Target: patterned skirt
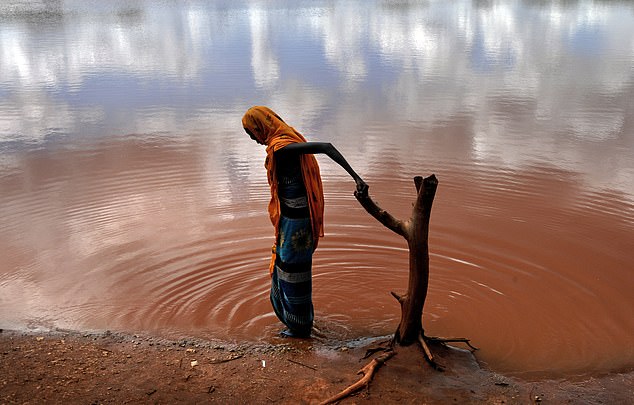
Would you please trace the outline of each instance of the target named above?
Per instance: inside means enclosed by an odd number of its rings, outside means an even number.
[[[300,337],[310,337],[314,315],[312,300],[312,265],[313,243],[310,218],[288,218],[281,215],[279,237],[276,248],[277,255],[272,278],[270,297],[273,308],[277,316],[289,329],[290,335]]]

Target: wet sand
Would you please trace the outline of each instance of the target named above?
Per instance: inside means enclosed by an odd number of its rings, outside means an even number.
[[[188,339],[168,340],[155,337],[114,333],[87,333],[64,331],[41,333],[4,330],[0,335],[0,403],[264,403],[313,404],[325,400],[357,380],[356,372],[368,360],[360,360],[367,348],[357,346],[323,347],[313,341],[292,341],[276,345],[239,344],[220,341]],[[558,404],[627,404],[634,395],[634,371],[567,380],[525,380],[494,373],[481,368],[472,354],[465,350],[435,346],[431,347],[438,359],[446,368],[444,372],[434,371],[424,360],[419,347],[398,347],[397,355],[378,371],[370,386],[340,403],[387,403]]]

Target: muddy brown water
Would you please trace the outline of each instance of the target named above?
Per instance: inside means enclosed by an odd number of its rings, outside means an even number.
[[[269,193],[263,168],[264,150],[241,132],[240,117],[251,104],[269,105],[311,139],[333,142],[369,184],[371,196],[396,217],[407,219],[414,197],[413,176],[436,174],[440,182],[432,213],[430,234],[431,276],[423,323],[429,335],[469,337],[478,348],[477,358],[494,370],[540,376],[563,376],[623,370],[634,366],[634,135],[633,116],[634,15],[630,3],[610,2],[531,4],[514,2],[402,4],[367,2],[361,14],[354,3],[281,3],[274,9],[249,1],[235,5],[223,2],[7,3],[0,8],[0,328],[111,330],[277,343],[280,326],[269,305],[267,264],[273,236],[266,210]],[[391,334],[399,321],[399,308],[389,291],[404,292],[407,281],[407,247],[404,241],[368,216],[352,196],[354,184],[337,165],[319,156],[326,193],[326,234],[314,259],[314,299],[317,321],[325,341],[334,343]],[[297,39],[283,34],[281,20],[299,32]],[[536,33],[549,32],[545,40],[537,41]]]

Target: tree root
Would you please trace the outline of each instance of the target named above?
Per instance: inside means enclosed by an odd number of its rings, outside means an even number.
[[[365,354],[362,358],[361,360],[367,359],[373,355],[378,352],[388,352],[393,350],[394,348],[394,341],[395,340],[391,339],[389,340],[383,341],[367,349]]]
[[[367,358],[372,355],[378,352],[384,353],[372,360],[360,370],[357,374],[363,374],[363,377],[334,396],[321,403],[321,405],[331,404],[341,400],[351,395],[362,388],[368,386],[377,370],[388,360],[395,355],[394,345],[397,344],[396,337],[390,341],[382,342],[376,346],[368,349],[363,359]],[[430,337],[425,336],[424,332],[421,330],[418,337],[418,342],[423,350],[425,358],[434,369],[439,371],[443,371],[444,367],[436,361],[427,343],[439,343],[445,345],[448,343],[463,343],[469,346],[472,351],[478,350],[476,347],[472,346],[469,339],[465,338],[452,338]]]
[[[474,346],[470,343],[470,339],[466,338],[453,338],[431,337],[425,337],[425,339],[429,342],[440,343],[444,345],[448,343],[463,343],[467,345],[470,349],[471,352],[478,350],[478,348]]]
[[[422,331],[421,332],[418,337],[418,341],[424,351],[426,360],[428,361],[433,368],[437,370],[442,371],[444,370],[444,366],[439,365],[434,359],[434,358],[426,342],[426,338]]]
[[[376,370],[395,354],[394,350],[389,350],[371,361],[360,370],[357,374],[363,374],[362,378],[339,393],[321,403],[323,405],[331,404],[341,400],[349,396],[360,389],[369,385],[370,381],[371,381]]]
[[[475,346],[471,345],[470,340],[466,338],[452,338],[430,337],[425,336],[423,331],[421,331],[418,337],[418,341],[425,353],[425,358],[436,370],[443,371],[444,367],[436,362],[431,351],[428,346],[427,342],[434,343],[440,343],[444,345],[448,343],[462,343],[466,344],[470,348],[472,352],[478,350]]]

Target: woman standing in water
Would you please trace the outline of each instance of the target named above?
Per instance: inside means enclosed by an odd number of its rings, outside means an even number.
[[[318,164],[313,154],[324,153],[345,169],[356,182],[356,192],[365,195],[369,187],[356,173],[332,144],[320,142],[307,142],[305,138],[293,128],[285,123],[277,114],[267,107],[256,106],[249,109],[242,118],[243,129],[258,143],[267,146],[265,165],[271,190],[271,198],[268,209],[275,231],[276,242],[274,246],[269,270],[272,278],[270,297],[276,316],[289,328],[282,333],[294,337],[310,337],[314,315],[312,301],[312,255],[318,244],[319,238],[323,236],[323,224],[324,202],[321,178]]]

